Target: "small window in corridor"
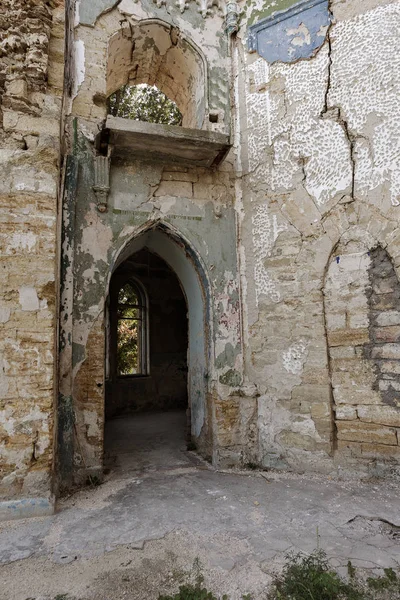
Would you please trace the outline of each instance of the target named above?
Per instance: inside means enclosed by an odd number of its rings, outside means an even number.
[[[146,356],[147,356],[146,349],[146,307],[143,295],[134,282],[128,281],[121,286],[118,292],[117,321],[117,375],[121,376],[134,375],[142,375],[147,373]]]
[[[110,96],[108,100],[108,111],[112,116],[154,123],[173,125],[182,125],[182,115],[177,105],[155,86],[143,84],[137,85],[125,85]]]

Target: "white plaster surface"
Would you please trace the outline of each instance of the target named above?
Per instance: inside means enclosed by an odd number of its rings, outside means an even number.
[[[26,286],[22,286],[19,290],[19,300],[21,307],[23,311],[35,311],[39,310],[39,300],[36,289],[34,287]]]

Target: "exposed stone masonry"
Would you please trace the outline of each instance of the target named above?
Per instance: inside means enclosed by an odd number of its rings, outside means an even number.
[[[328,270],[325,292],[325,306],[333,393],[335,425],[338,450],[353,457],[376,459],[395,458],[400,456],[399,437],[400,426],[399,393],[400,356],[398,342],[400,337],[399,320],[400,284],[387,251],[378,246],[371,251],[362,243],[351,242],[337,248]]]
[[[370,337],[371,343],[364,349],[366,357],[372,360],[375,366],[376,379],[374,387],[380,394],[384,403],[400,409],[400,284],[392,262],[387,252],[379,247],[371,251],[371,265],[369,270],[370,288],[367,292],[370,311]],[[398,422],[400,427],[400,415]]]
[[[48,50],[52,25],[52,8],[60,4],[60,0],[37,1],[33,0],[2,0],[1,4],[0,25],[0,105],[10,110],[40,117],[41,110],[38,102],[33,93],[46,91],[48,72]],[[12,135],[10,140],[21,141],[18,136]]]
[[[62,2],[38,0],[2,0],[0,14],[0,276],[0,497],[31,496],[49,497],[51,489],[51,475],[53,448],[55,342],[57,303],[56,278],[56,239],[57,193],[59,181],[59,140],[63,78],[64,15]]]

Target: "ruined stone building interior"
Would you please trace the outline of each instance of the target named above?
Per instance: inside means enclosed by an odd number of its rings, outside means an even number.
[[[398,46],[400,4],[393,0],[3,0],[0,33],[0,276],[0,514],[27,516],[52,514],[58,496],[118,470],[128,473],[180,464],[179,456],[225,468],[256,468],[333,476],[390,478],[400,474],[400,122],[398,109],[400,61]],[[155,95],[174,120],[131,116],[123,98],[138,89]]]

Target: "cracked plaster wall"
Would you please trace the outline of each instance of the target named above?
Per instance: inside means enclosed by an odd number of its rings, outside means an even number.
[[[59,139],[63,75],[64,31],[64,7],[61,1],[2,0],[0,23],[0,257],[0,498],[12,498],[19,496],[49,496],[51,489],[51,472],[53,457],[53,422],[56,321],[56,240],[57,194],[59,175]]]
[[[400,8],[397,2],[342,2],[333,0],[329,3],[333,19],[325,42],[315,56],[289,64],[277,62],[271,64],[257,55],[246,52],[248,27],[275,10],[295,4],[270,2],[238,3],[242,9],[241,26],[233,52],[235,72],[236,145],[240,160],[240,249],[244,298],[244,329],[247,333],[246,374],[259,389],[259,438],[260,462],[267,466],[316,469],[331,472],[339,466],[347,468],[351,461],[336,447],[323,298],[324,275],[333,249],[346,231],[367,240],[371,250],[379,244],[387,249],[397,270],[399,250],[396,230],[398,221],[399,135],[398,101],[399,89],[399,57],[397,52]],[[376,462],[371,454],[352,463],[352,467],[366,473]],[[393,447],[393,451],[385,456],[395,461],[399,454]],[[366,377],[363,384],[372,388],[372,382]]]

